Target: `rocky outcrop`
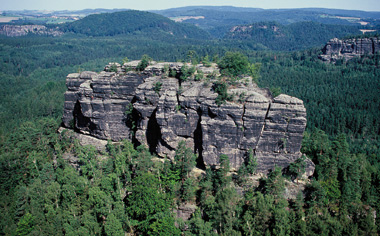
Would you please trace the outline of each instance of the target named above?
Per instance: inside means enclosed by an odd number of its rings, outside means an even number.
[[[321,60],[334,63],[335,61],[340,59],[349,60],[355,57],[362,55],[369,55],[378,53],[380,50],[380,42],[379,38],[372,37],[370,38],[362,38],[342,40],[335,38],[330,40],[325,46],[322,50],[323,55],[319,55]]]
[[[41,25],[3,25],[1,26],[0,27],[0,34],[5,35],[9,37],[15,37],[24,36],[30,34],[46,35],[59,36],[63,34],[63,32],[57,31],[59,30],[49,29],[45,26]]]
[[[182,140],[186,141],[187,146],[192,148],[198,156],[198,164],[218,167],[220,154],[225,154],[229,156],[232,168],[237,169],[244,161],[249,151],[253,150],[257,158],[259,172],[266,172],[276,166],[285,167],[301,156],[300,150],[301,142],[306,124],[306,111],[302,100],[283,94],[273,99],[269,90],[258,88],[249,77],[243,79],[229,88],[227,93],[234,95],[234,99],[219,106],[215,101],[218,95],[212,87],[213,77],[219,72],[215,64],[211,67],[197,66],[197,71],[210,77],[200,81],[191,80],[183,81],[169,75],[180,77],[183,72],[184,63],[153,63],[140,73],[133,70],[138,64],[134,61],[121,66],[116,64],[118,73],[108,72],[113,65],[108,66],[105,71],[99,73],[91,72],[85,72],[67,75],[66,83],[68,90],[65,94],[63,125],[83,134],[88,134],[100,139],[110,139],[116,141],[123,139],[129,139],[138,144],[143,144],[149,147],[150,151],[154,152],[161,156],[173,157],[178,143]],[[308,171],[312,174],[314,168],[312,163],[308,161]]]

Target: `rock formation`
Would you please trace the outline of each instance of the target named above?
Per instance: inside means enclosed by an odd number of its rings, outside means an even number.
[[[300,150],[301,142],[306,124],[306,111],[302,101],[294,97],[282,94],[277,97],[273,98],[267,89],[258,88],[251,78],[243,78],[228,89],[228,94],[234,94],[234,100],[218,106],[215,101],[218,95],[212,87],[213,79],[218,72],[216,65],[205,67],[201,65],[196,65],[198,73],[202,72],[209,78],[198,81],[192,80],[183,81],[167,75],[176,74],[178,78],[183,72],[184,63],[151,63],[144,71],[138,72],[133,70],[137,65],[137,61],[124,64],[122,68],[116,64],[114,70],[119,72],[110,72],[111,64],[102,73],[84,72],[67,75],[66,83],[68,90],[65,94],[65,100],[63,122],[64,127],[72,127],[75,131],[91,135],[100,139],[110,139],[116,141],[123,139],[130,139],[136,144],[143,144],[149,147],[150,151],[154,152],[161,156],[173,157],[179,141],[184,140],[189,148],[190,146],[198,156],[198,165],[218,166],[220,154],[225,154],[229,156],[232,168],[237,169],[244,161],[250,149],[257,157],[258,171],[264,173],[276,166],[285,167],[301,156]],[[308,160],[308,175],[312,174],[314,167],[313,163]]]
[[[349,60],[355,57],[362,55],[369,54],[367,55],[375,54],[380,51],[380,42],[379,38],[372,37],[370,38],[362,38],[342,40],[335,38],[330,40],[325,46],[322,50],[323,54],[319,56],[323,61],[334,62],[339,59]]]
[[[15,37],[24,36],[30,34],[46,35],[59,36],[63,34],[63,32],[61,32],[55,29],[49,29],[45,26],[41,25],[3,25],[1,26],[0,27],[0,34],[5,35],[9,37]]]

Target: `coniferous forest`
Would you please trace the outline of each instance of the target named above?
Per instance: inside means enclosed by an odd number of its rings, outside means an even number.
[[[206,32],[204,38],[200,29],[169,24],[160,18],[161,22],[128,31],[114,31],[111,23],[106,34],[93,30],[88,36],[86,21],[64,25],[65,34],[59,37],[31,35],[15,38],[0,36],[0,210],[0,235],[380,235],[380,54],[361,56],[348,61],[340,60],[333,64],[323,63],[317,56],[322,53],[320,45],[300,50],[288,50],[286,42],[268,48],[251,40],[214,39]],[[71,131],[58,132],[61,122],[67,74],[84,71],[101,71],[108,62],[122,62],[126,57],[136,61],[146,54],[156,61],[211,62],[221,63],[226,52],[237,52],[260,69],[257,79],[259,86],[269,88],[273,95],[285,93],[303,100],[307,110],[307,126],[302,144],[302,152],[315,163],[315,173],[308,179],[303,178],[304,166],[302,160],[293,163],[285,170],[276,168],[258,180],[259,184],[254,184],[256,164],[254,154],[250,155],[245,163],[237,172],[231,173],[228,156],[220,155],[220,168],[194,171],[197,156],[183,142],[178,145],[174,160],[159,158],[145,146],[135,146],[127,140],[115,144],[109,141],[104,152],[92,146],[81,146]],[[186,222],[175,215],[179,208],[196,209]],[[289,185],[305,187],[293,198],[286,198]],[[181,36],[168,34],[165,27]],[[69,161],[74,158],[79,165],[75,166]]]

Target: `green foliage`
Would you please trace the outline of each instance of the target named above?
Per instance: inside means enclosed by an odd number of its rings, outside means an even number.
[[[167,64],[165,64],[162,72],[163,72],[161,77],[164,78],[169,76],[170,70],[169,65]]]
[[[379,114],[378,103],[379,55],[369,55],[336,65],[327,65],[319,62],[316,50],[281,53],[266,51],[251,51],[258,46],[248,42],[211,41],[189,40],[176,40],[171,35],[135,33],[135,36],[86,38],[67,35],[61,38],[31,37],[1,39],[0,60],[1,105],[0,144],[0,234],[9,235],[92,235],[128,233],[132,235],[218,235],[272,235],[374,235],[379,234],[379,218],[373,219],[373,211],[380,212]],[[120,61],[127,55],[131,58],[138,58],[147,53],[159,56],[158,60],[174,61],[187,60],[186,55],[191,49],[194,62],[207,55],[222,55],[227,51],[241,50],[251,61],[246,74],[257,78],[260,69],[260,85],[266,87],[280,87],[283,92],[302,99],[308,111],[308,124],[303,143],[302,152],[316,164],[314,177],[304,190],[305,198],[299,196],[295,201],[289,200],[289,205],[283,198],[283,178],[278,170],[272,171],[264,181],[264,194],[242,183],[242,194],[237,194],[226,155],[220,157],[220,169],[206,169],[198,181],[190,171],[194,163],[193,151],[184,145],[177,147],[177,161],[156,161],[145,147],[134,148],[132,142],[126,141],[107,145],[107,151],[100,153],[91,146],[81,147],[69,132],[57,133],[63,105],[65,86],[64,79],[67,74],[77,71],[90,70],[100,71],[108,61]],[[175,219],[172,213],[176,204],[197,204],[197,210],[187,225],[190,230],[183,232],[175,226]],[[235,81],[217,82],[213,89],[220,91],[220,104],[229,99],[227,88]],[[242,167],[244,177],[254,172],[255,160],[248,158]],[[296,161],[289,168],[296,177],[302,172],[304,166]],[[126,107],[126,115],[131,121],[135,120],[133,105]],[[68,159],[77,161],[81,170],[76,169]],[[208,80],[217,78],[215,73]]]
[[[117,73],[118,71],[117,65],[114,63],[113,63],[110,68],[109,70],[110,72],[114,72]]]
[[[240,103],[244,103],[246,98],[246,94],[247,93],[243,92],[239,94],[238,102]]]
[[[233,187],[226,187],[228,188],[223,188],[218,191],[215,196],[215,203],[212,214],[212,220],[214,228],[216,228],[219,234],[226,235],[241,235],[237,230],[237,225],[238,219],[236,216],[237,206],[239,198],[238,197],[236,191]]]
[[[199,70],[197,70],[197,74],[196,72],[194,79],[196,81],[200,81],[204,79],[204,75],[203,71]]]
[[[123,64],[130,62],[129,61],[128,57],[124,57],[122,61]]]
[[[92,14],[80,20],[65,24],[60,26],[61,29],[67,32],[71,32],[77,34],[83,34],[87,36],[93,36],[98,37],[102,36],[133,35],[138,35],[142,36],[147,35],[156,35],[157,37],[170,36],[170,38],[197,38],[202,39],[210,37],[208,33],[194,26],[177,23],[167,18],[157,14],[147,12],[132,10],[118,12],[98,14]]]
[[[108,235],[123,236],[124,234],[123,230],[122,225],[118,219],[111,213],[112,214],[108,215],[105,226],[104,225],[105,230],[105,234]]]
[[[238,174],[238,179],[240,183],[240,184],[244,184],[246,181],[247,174],[248,175],[252,175],[256,172],[257,166],[257,159],[254,155],[254,153],[252,149],[250,149],[247,154],[247,156],[244,162],[240,167],[237,174]]]
[[[218,95],[215,102],[219,106],[226,103],[226,101],[230,101],[233,99],[232,95],[229,95],[227,91],[228,87],[228,85],[226,82],[222,81],[218,81],[213,84],[213,88],[216,93],[218,93]]]
[[[163,83],[159,81],[154,84],[154,88],[153,88],[155,92],[155,93],[159,95],[160,89],[161,91],[162,84]]]
[[[177,104],[175,107],[176,112],[179,112],[181,109],[181,105]]]
[[[17,226],[16,233],[19,236],[25,236],[32,232],[34,228],[33,223],[33,217],[30,213],[26,213],[20,220]]]
[[[281,170],[279,167],[275,167],[273,170],[268,173],[268,176],[265,182],[265,188],[264,186],[265,191],[263,191],[267,194],[273,195],[276,198],[281,198],[285,188],[284,178],[282,176]]]
[[[195,163],[196,157],[192,150],[190,148],[186,147],[186,142],[181,140],[178,144],[174,158],[175,163],[173,167],[176,169],[180,170],[180,178],[183,180],[187,178],[189,178],[189,174],[191,170],[195,167]]]
[[[281,87],[281,91],[286,94],[300,98],[304,101],[308,115],[308,119],[307,130],[311,131],[314,127],[322,130],[329,135],[336,135],[339,133],[343,133],[354,136],[358,138],[379,134],[379,121],[376,117],[380,117],[379,110],[375,105],[379,103],[379,99],[373,95],[377,93],[375,88],[379,82],[379,71],[375,61],[375,56],[371,56],[350,60],[346,64],[338,66],[334,65],[324,64],[318,60],[319,50],[309,50],[289,54],[267,53],[267,59],[258,61],[262,62],[260,72],[261,73],[260,86],[267,87]],[[260,57],[261,53],[253,53],[251,57]]]
[[[186,202],[190,202],[195,200],[195,194],[196,186],[195,179],[190,176],[191,170],[195,167],[196,161],[196,156],[190,148],[186,147],[186,143],[184,141],[180,141],[176,149],[176,152],[174,158],[174,163],[172,166],[172,172],[177,171],[178,176],[178,180],[182,180],[178,184],[177,196],[178,196],[180,200]]]
[[[273,97],[276,97],[282,93],[281,90],[281,88],[279,87],[271,87],[270,90],[272,94]]]
[[[150,61],[152,61],[152,57],[151,59],[148,55],[144,54],[141,58],[141,59],[137,66],[136,65],[136,69],[137,71],[141,71],[145,70],[145,68],[149,66]]]
[[[223,58],[222,58],[218,64],[219,68],[221,69],[221,73],[225,75],[236,76],[243,75],[248,73],[250,69],[250,64],[247,56],[246,56],[239,52],[226,52],[226,53]]]
[[[186,64],[184,64],[181,69],[180,82],[185,81],[189,79],[190,78],[192,78],[196,70],[197,69],[193,66],[190,67]]]
[[[203,58],[202,63],[205,67],[211,67],[212,65],[209,58],[209,55],[207,55]]]
[[[258,84],[260,76],[260,72],[261,64],[257,63],[253,64],[250,64],[248,70],[248,75],[250,75],[255,83]]]
[[[360,33],[358,27],[353,25],[322,24],[317,22],[304,21],[285,25],[274,22],[260,22],[245,26],[246,30],[239,32],[234,31],[226,35],[226,38],[233,40],[252,41],[264,45],[267,49],[274,50],[279,50],[286,51],[307,49],[313,47],[322,46],[332,38],[340,38],[344,36],[358,34]]]
[[[198,57],[197,52],[193,50],[189,50],[187,53],[187,61],[193,65],[197,65],[198,63]]]
[[[295,161],[289,165],[289,173],[293,179],[296,179],[298,184],[298,179],[304,174],[306,166],[306,161],[305,163],[306,156],[303,155],[301,158],[299,158]]]
[[[177,74],[176,70],[170,70],[169,76],[171,77],[175,77],[174,78],[178,75]]]
[[[213,233],[213,229],[211,223],[206,221],[202,219],[202,215],[200,210],[198,208],[189,222],[189,227],[192,234],[192,235],[209,236],[214,236],[218,234],[214,232]]]
[[[254,155],[254,153],[252,149],[251,148],[248,152],[248,158],[245,163],[246,168],[248,173],[249,174],[253,175],[256,171],[257,165],[258,165],[257,163],[257,159]]]
[[[127,212],[132,219],[136,220],[136,228],[144,234],[148,234],[150,232],[158,230],[157,228],[164,227],[165,224],[167,224],[167,220],[171,218],[170,214],[169,209],[172,204],[172,200],[169,198],[168,194],[165,194],[160,187],[160,180],[155,176],[151,173],[147,172],[141,174],[132,180],[132,193],[126,197],[126,202]],[[171,221],[170,224],[174,225],[174,221]]]
[[[270,234],[270,223],[272,218],[272,214],[271,210],[273,207],[273,197],[269,195],[263,195],[259,192],[255,194],[253,191],[248,191],[245,196],[246,208],[243,214],[242,221],[241,226],[242,224],[242,229],[245,235],[259,235]]]

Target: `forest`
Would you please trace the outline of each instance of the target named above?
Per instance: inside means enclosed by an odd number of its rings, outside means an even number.
[[[275,50],[290,51],[306,49],[318,46],[322,48],[324,44],[332,38],[336,37],[341,38],[348,35],[352,36],[361,33],[358,26],[323,24],[309,21],[311,22],[299,22],[286,25],[282,25],[275,22],[261,22],[248,25],[244,25],[226,34],[224,38],[235,41],[237,40],[242,41],[251,41],[262,45],[271,50]]]
[[[349,61],[339,61],[335,64],[325,64],[317,58],[322,48],[312,48],[292,51],[284,50],[271,50],[253,41],[236,42],[232,40],[173,37],[166,34],[157,33],[96,35],[76,34],[77,25],[67,25],[67,32],[63,37],[38,36],[32,35],[16,38],[0,37],[0,121],[0,210],[0,235],[126,235],[239,235],[380,235],[380,97],[380,54],[364,55]],[[256,175],[255,156],[250,154],[243,166],[235,173],[230,173],[228,156],[220,155],[220,169],[205,168],[200,175],[194,171],[196,155],[182,143],[178,144],[174,161],[156,156],[143,146],[136,147],[128,140],[115,144],[109,142],[102,152],[91,146],[81,146],[70,130],[58,133],[62,116],[66,74],[90,70],[100,72],[108,62],[121,62],[127,57],[131,60],[139,59],[145,54],[158,61],[222,62],[225,54],[232,51],[245,56],[249,62],[261,67],[257,78],[259,87],[269,87],[274,95],[285,93],[303,100],[307,110],[307,126],[302,145],[302,152],[316,164],[314,175],[309,180],[302,177],[304,167],[301,159],[284,170],[276,168],[255,185],[252,181]],[[291,185],[305,184],[305,188],[293,199],[285,199],[285,190]],[[188,222],[176,217],[176,210],[185,206],[196,208]],[[80,167],[73,165],[69,160],[75,157]]]

